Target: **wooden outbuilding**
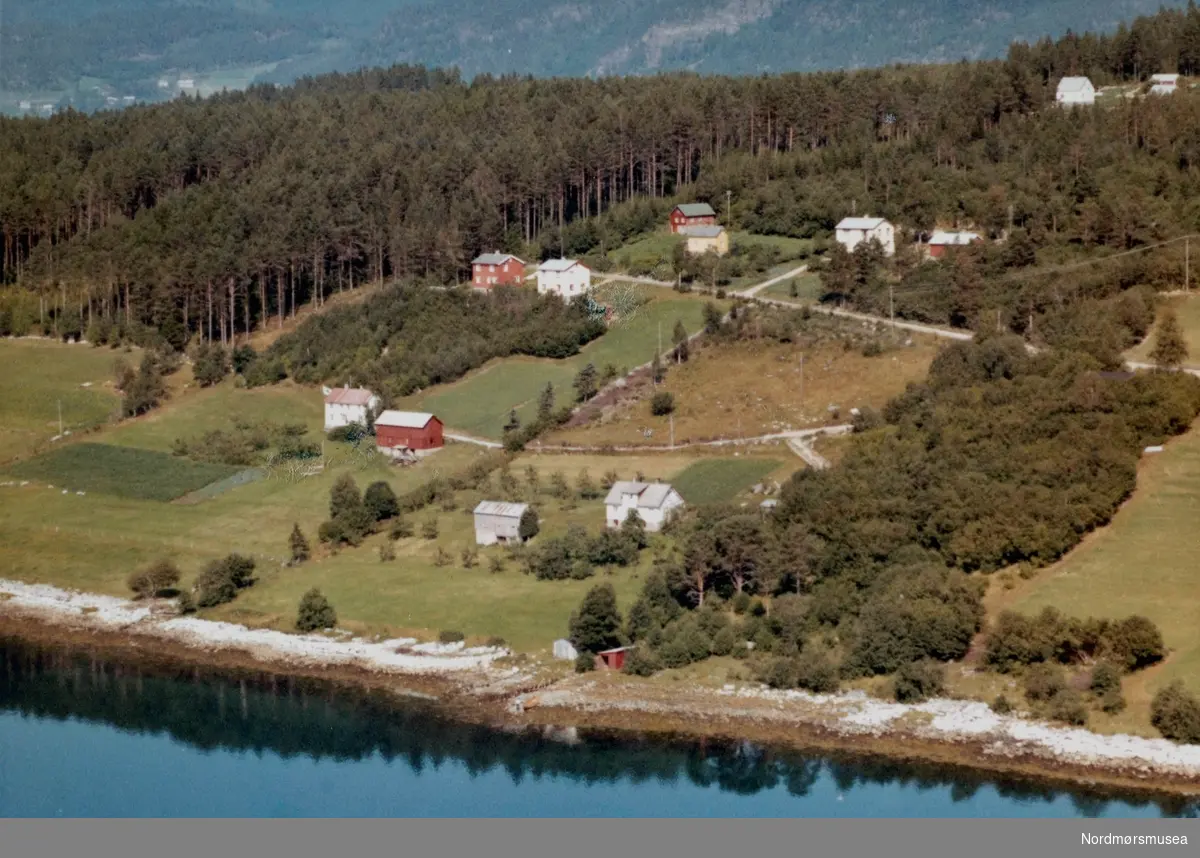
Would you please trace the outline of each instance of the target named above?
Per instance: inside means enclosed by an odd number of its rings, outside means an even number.
[[[619,647],[597,653],[595,657],[595,668],[598,670],[621,670],[624,665],[628,651],[633,647]]]
[[[710,225],[716,225],[716,212],[708,203],[689,203],[677,205],[670,213],[669,222],[671,232],[677,234],[687,227]]]
[[[410,412],[386,410],[375,419],[376,439],[378,449],[386,454],[395,456],[406,453],[411,453],[419,456],[440,448],[444,445],[444,425],[440,419],[429,413]]]

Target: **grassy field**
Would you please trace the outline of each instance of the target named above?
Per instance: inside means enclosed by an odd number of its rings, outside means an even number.
[[[732,501],[737,495],[779,468],[780,461],[762,457],[741,457],[737,458],[713,458],[697,461],[675,477],[672,483],[684,500],[691,504],[703,504],[724,503]]]
[[[699,348],[689,363],[670,367],[662,387],[675,395],[674,434],[676,443],[724,438],[750,437],[847,421],[851,407],[882,407],[887,400],[903,391],[908,382],[923,379],[938,348],[932,338],[917,338],[912,345],[869,358],[831,343],[806,352],[793,344],[765,343],[739,343]],[[647,401],[635,400],[617,404],[592,424],[555,433],[550,440],[563,443],[636,445],[665,443],[670,435],[669,417],[652,417]],[[801,382],[801,357],[803,361],[803,386]]]
[[[1170,654],[1164,665],[1127,677],[1124,688],[1130,707],[1116,719],[1098,715],[1093,719],[1101,729],[1148,731],[1148,705],[1155,690],[1173,679],[1180,679],[1200,693],[1200,580],[1195,564],[1194,523],[1200,515],[1200,435],[1194,427],[1191,433],[1169,443],[1163,453],[1146,457],[1139,472],[1137,492],[1106,528],[1093,534],[1058,564],[1009,590],[995,585],[988,601],[991,614],[1008,606],[1024,612],[1035,612],[1048,605],[1077,616],[1120,617],[1137,613],[1150,618],[1162,629]]]
[[[120,396],[112,387],[114,363],[119,356],[132,363],[139,359],[137,352],[126,355],[109,349],[98,349],[83,345],[69,345],[47,340],[0,339],[0,449],[0,462],[28,455],[58,434],[58,408],[61,401],[64,428],[75,432],[106,423],[119,408]]]
[[[1165,301],[1160,310],[1170,307],[1175,310],[1189,350],[1189,356],[1185,364],[1191,366],[1200,366],[1200,297],[1173,296]],[[1149,362],[1155,338],[1153,328],[1149,335],[1140,343],[1126,353],[1127,358],[1137,361]]]
[[[640,265],[651,266],[672,262],[674,246],[683,241],[683,237],[671,233],[664,228],[609,252],[608,256],[618,266]],[[776,248],[780,254],[780,261],[797,260],[812,253],[813,244],[811,240],[786,237],[757,235],[740,231],[731,231],[731,246],[767,246]]]
[[[224,465],[195,462],[162,452],[104,444],[76,443],[9,466],[6,473],[19,479],[47,483],[50,487],[73,492],[93,492],[127,498],[160,501],[169,501],[235,474],[241,469]]]
[[[524,422],[535,417],[539,394],[548,382],[554,385],[559,406],[573,402],[572,383],[577,372],[588,363],[594,364],[598,371],[611,364],[619,370],[630,369],[650,360],[656,350],[661,325],[664,348],[669,347],[671,332],[677,319],[693,332],[700,327],[705,299],[696,295],[683,295],[653,287],[642,287],[641,291],[648,301],[627,319],[617,321],[605,335],[585,347],[578,356],[564,360],[553,360],[518,357],[493,361],[456,383],[436,388],[402,401],[397,407],[420,409],[436,413],[448,427],[491,438],[499,438],[513,408]]]
[[[823,293],[823,287],[819,275],[813,272],[806,272],[793,279],[797,286],[797,296],[791,296],[791,281],[783,281],[770,286],[761,293],[762,297],[784,300],[795,300],[803,302],[818,301]]]

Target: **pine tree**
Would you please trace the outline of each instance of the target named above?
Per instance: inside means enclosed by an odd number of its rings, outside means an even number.
[[[665,376],[665,371],[658,353],[656,352],[653,357],[651,363],[651,376],[654,384],[661,384]]]
[[[621,645],[620,631],[622,619],[617,607],[615,591],[610,583],[604,583],[594,587],[586,594],[579,607],[572,615],[569,622],[569,638],[581,653],[595,653]]]
[[[299,603],[296,627],[300,631],[307,632],[334,627],[337,622],[336,612],[325,596],[316,588],[312,588],[303,595]]]
[[[518,535],[523,542],[533,538],[540,532],[540,525],[537,512],[531,507],[527,507],[520,518],[518,528]]]
[[[552,418],[555,404],[555,395],[552,383],[548,382],[539,397],[537,416],[538,423],[544,425],[549,423]]]
[[[330,490],[330,518],[335,519],[358,510],[363,504],[362,496],[352,475],[344,474],[339,477]]]
[[[308,541],[301,530],[298,523],[295,523],[289,539],[289,543],[292,565],[297,565],[309,559],[310,555],[310,546]]]
[[[515,409],[512,409],[510,413],[508,420],[503,428],[504,433],[510,433],[518,431],[521,427],[520,420]]]
[[[593,363],[589,363],[580,370],[574,381],[574,387],[576,391],[577,402],[585,402],[594,397],[598,391],[597,371]]]
[[[363,504],[371,515],[374,521],[383,521],[394,517],[399,514],[399,505],[398,500],[391,486],[386,481],[378,481],[369,485],[363,497]]]
[[[674,327],[672,337],[675,348],[674,350],[677,363],[687,362],[689,355],[689,342],[688,333],[681,320],[677,320]]]
[[[1161,369],[1174,369],[1180,366],[1188,357],[1188,348],[1176,315],[1173,310],[1167,310],[1159,323],[1155,336],[1155,342],[1150,355],[1153,362]]]

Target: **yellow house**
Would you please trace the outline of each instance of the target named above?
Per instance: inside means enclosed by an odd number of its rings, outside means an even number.
[[[728,233],[723,226],[715,225],[696,225],[679,228],[679,233],[685,237],[687,251],[692,254],[702,255],[710,250],[714,251],[720,256],[726,255],[729,251],[729,240]]]

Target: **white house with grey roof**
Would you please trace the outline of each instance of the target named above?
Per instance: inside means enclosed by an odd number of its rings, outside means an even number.
[[[728,233],[722,225],[701,225],[697,226],[685,226],[679,229],[679,234],[685,237],[687,253],[702,255],[710,250],[720,255],[726,255],[729,251],[729,240]]]
[[[636,512],[644,523],[648,532],[656,532],[660,530],[672,512],[684,506],[684,500],[670,484],[632,481],[619,481],[612,486],[606,498],[606,523],[609,528],[619,527],[625,520],[631,510]]]
[[[478,545],[485,546],[499,543],[520,542],[519,526],[521,518],[529,508],[528,504],[493,501],[481,501],[474,510],[474,521],[476,541]]]
[[[1066,106],[1085,105],[1094,105],[1096,93],[1094,86],[1089,78],[1080,76],[1068,76],[1061,79],[1058,84],[1056,92],[1056,102],[1060,105]]]
[[[586,293],[591,287],[591,271],[577,260],[565,259],[552,259],[544,262],[537,269],[537,289],[540,294],[554,294],[566,301]]]
[[[877,240],[882,247],[885,255],[892,256],[895,252],[895,230],[893,225],[884,218],[876,217],[846,217],[836,225],[836,240],[849,252],[853,252],[859,245],[872,239]]]

